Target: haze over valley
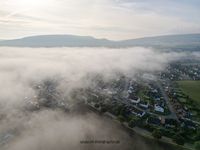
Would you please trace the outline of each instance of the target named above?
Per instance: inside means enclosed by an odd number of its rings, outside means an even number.
[[[165,0],[80,0],[76,1],[72,0],[0,0],[0,137],[0,150],[137,150],[200,150],[200,24],[200,4],[198,0],[183,1]]]
[[[116,135],[110,131],[111,125],[103,121],[99,117],[95,117],[91,112],[84,115],[74,115],[67,111],[73,111],[78,103],[84,99],[84,95],[81,91],[86,90],[91,88],[97,92],[105,89],[100,86],[98,82],[112,82],[119,79],[123,76],[136,80],[137,74],[146,74],[163,71],[169,63],[185,58],[188,54],[184,52],[171,52],[161,53],[151,49],[139,47],[123,49],[93,48],[24,48],[2,47],[0,52],[1,88],[0,94],[1,98],[0,104],[1,108],[1,146],[6,141],[6,148],[11,149],[14,147],[17,149],[39,149],[40,146],[46,149],[54,148],[61,145],[60,149],[73,148],[78,148],[80,145],[79,141],[89,138],[104,139],[109,137],[112,139],[116,139],[121,141],[119,149],[126,144],[121,135],[126,134],[118,128]],[[78,133],[74,134],[70,143],[63,142],[68,138],[69,134],[73,130]],[[64,141],[58,142],[52,142],[53,138],[58,139],[62,138]],[[192,53],[189,56],[197,60],[200,58]],[[107,150],[111,146],[106,146]],[[145,145],[143,149],[148,149]],[[38,137],[37,133],[42,134]],[[89,118],[89,124],[86,123]],[[99,131],[101,128],[105,131]],[[98,149],[99,146],[93,146]],[[99,122],[98,126],[95,122]],[[200,56],[199,52],[196,53]]]

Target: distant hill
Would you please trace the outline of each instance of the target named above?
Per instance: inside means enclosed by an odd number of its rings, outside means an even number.
[[[165,49],[186,50],[199,50],[200,52],[200,34],[186,34],[182,35],[170,35],[151,37],[147,37],[135,39],[126,40],[119,42],[122,44],[120,45],[133,46],[137,46],[152,47],[161,49]]]
[[[40,35],[38,36],[32,36],[19,39],[10,40],[6,40],[0,41],[0,46],[5,46],[24,47],[85,47],[95,47],[104,46],[108,46],[111,44],[113,44],[113,42],[106,39],[97,39],[90,36],[84,36],[66,35]]]
[[[65,35],[48,35],[32,36],[19,39],[9,40],[4,40],[0,41],[0,46],[24,47],[111,47],[115,48],[122,47],[132,47],[137,46],[152,47],[160,49],[164,49],[187,50],[200,50],[200,34],[187,34],[183,35],[168,35],[164,36],[148,37],[127,40],[117,41],[113,41],[105,39],[97,39],[93,37],[89,36],[85,36]]]

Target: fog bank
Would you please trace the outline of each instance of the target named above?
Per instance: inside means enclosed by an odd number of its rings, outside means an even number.
[[[56,88],[64,101],[77,102],[71,95],[73,91],[79,88],[86,88],[93,85],[92,75],[101,75],[103,79],[108,81],[115,78],[120,74],[133,78],[138,72],[149,72],[162,71],[171,62],[182,58],[189,55],[186,53],[181,53],[169,52],[163,53],[150,49],[138,47],[127,49],[88,48],[14,48],[0,47],[0,122],[0,135],[8,133],[9,137],[8,139],[12,139],[8,145],[6,145],[6,149],[11,150],[42,150],[46,149],[50,150],[57,149],[61,150],[68,149],[109,149],[114,148],[115,149],[124,147],[125,150],[127,145],[132,145],[126,143],[129,141],[123,140],[129,137],[117,127],[98,117],[91,114],[79,115],[69,115],[57,109],[48,110],[44,109],[35,112],[25,111],[28,102],[33,103],[32,99],[37,99],[38,92],[34,87],[46,80],[50,80],[54,82]],[[86,145],[80,144],[80,140],[93,139],[99,140],[106,139],[120,140],[120,145]],[[135,142],[140,144],[142,149],[148,149],[142,141],[136,140]],[[0,139],[5,139],[4,136],[0,136]],[[134,149],[139,149],[136,144]],[[0,142],[0,146],[5,145]],[[198,53],[194,56],[200,56]]]

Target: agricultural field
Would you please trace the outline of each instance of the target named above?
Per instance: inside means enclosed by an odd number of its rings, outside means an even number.
[[[194,100],[198,103],[200,104],[200,81],[177,81],[178,84],[180,88],[183,92],[184,93]]]

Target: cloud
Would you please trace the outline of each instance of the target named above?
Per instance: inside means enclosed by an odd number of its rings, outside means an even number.
[[[160,53],[150,49],[138,47],[138,48],[123,49],[91,48],[41,48],[37,49],[27,48],[1,48],[0,53],[0,85],[4,85],[0,92],[0,96],[2,105],[17,105],[14,103],[20,104],[23,100],[26,95],[34,96],[34,91],[31,86],[32,85],[49,78],[53,79],[58,78],[62,80],[63,85],[67,83],[65,90],[71,89],[79,87],[83,87],[87,86],[87,81],[83,80],[88,74],[101,74],[105,79],[109,79],[114,78],[116,73],[121,73],[127,76],[133,77],[139,71],[151,72],[163,70],[163,69],[168,63],[181,57],[185,55],[181,53]]]
[[[83,114],[77,113],[64,113],[58,109],[48,109],[44,108],[38,111],[27,111],[27,101],[32,102],[38,98],[38,92],[35,88],[36,85],[50,80],[55,83],[55,89],[59,92],[62,99],[66,102],[76,103],[76,99],[73,98],[73,93],[76,89],[91,87],[95,84],[92,75],[101,75],[103,80],[107,81],[118,78],[117,74],[121,74],[133,78],[139,72],[152,72],[164,70],[167,64],[171,62],[182,58],[189,55],[185,53],[170,52],[162,53],[149,48],[142,48],[140,47],[125,49],[91,48],[15,48],[1,47],[0,52],[0,122],[0,147],[6,136],[9,139],[6,148],[9,150],[24,150],[28,149],[32,150],[47,149],[88,149],[111,149],[111,147],[129,149],[134,143],[135,149],[142,145],[144,150],[147,149],[146,145],[136,136],[133,142],[126,133],[118,127],[109,121],[95,115],[90,112]],[[120,145],[80,145],[80,140],[84,140],[88,138],[94,138],[97,140],[112,139],[116,139],[121,141]],[[82,110],[78,108],[77,110]]]
[[[120,125],[113,122],[107,118],[103,118],[96,115],[90,113],[83,115],[78,115],[75,117],[64,114],[62,112],[48,111],[43,111],[32,115],[30,120],[22,120],[27,122],[24,126],[20,128],[21,134],[6,147],[6,150],[24,150],[28,149],[33,150],[44,150],[42,149],[55,150],[55,149],[64,150],[68,149],[70,150],[74,149],[79,150],[98,150],[102,149],[107,150],[113,149],[119,150],[123,149],[125,150],[129,150],[130,148],[146,150],[149,149],[148,145],[141,140],[139,136],[135,135],[131,138],[125,131],[121,129]],[[89,144],[81,143],[81,141],[113,141],[120,142],[117,144]],[[155,145],[154,148],[158,148],[160,147]]]

